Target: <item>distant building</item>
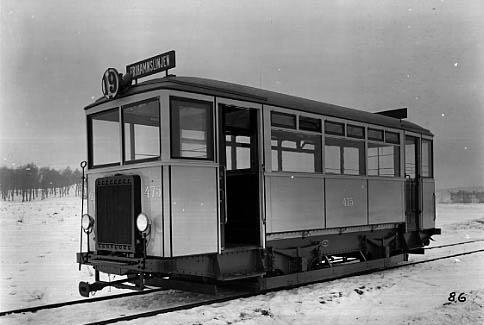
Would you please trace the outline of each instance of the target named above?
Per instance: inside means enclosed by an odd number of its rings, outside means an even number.
[[[461,190],[454,192],[450,192],[450,201],[453,203],[484,203],[484,191],[470,191]]]

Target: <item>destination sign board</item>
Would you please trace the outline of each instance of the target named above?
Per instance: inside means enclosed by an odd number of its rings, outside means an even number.
[[[126,74],[130,75],[132,79],[136,79],[148,76],[152,74],[168,70],[175,67],[175,51],[172,50],[168,52],[154,56],[150,58],[126,66]]]

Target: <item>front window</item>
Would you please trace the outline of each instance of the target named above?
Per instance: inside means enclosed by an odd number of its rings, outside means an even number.
[[[156,99],[133,104],[122,108],[122,113],[124,137],[124,158],[127,162],[150,159],[155,159],[160,157],[160,122],[159,101]]]
[[[120,163],[120,141],[119,118],[119,112],[117,108],[94,114],[88,116],[89,136],[89,159],[91,167],[96,166],[118,164]]]
[[[198,159],[213,160],[213,108],[212,103],[202,101],[176,98],[171,100],[171,154],[172,158],[183,158]]]

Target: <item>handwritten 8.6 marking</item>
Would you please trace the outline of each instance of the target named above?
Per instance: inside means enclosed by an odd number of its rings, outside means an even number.
[[[463,292],[458,295],[456,299],[457,292],[452,292],[449,294],[448,301],[451,302],[465,302],[466,300],[465,293]]]

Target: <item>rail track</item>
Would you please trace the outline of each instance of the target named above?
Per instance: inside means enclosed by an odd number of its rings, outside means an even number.
[[[82,299],[50,304],[36,306],[18,309],[0,312],[0,317],[12,314],[16,314],[27,313],[29,312],[34,313],[38,311],[63,307],[65,306],[76,305],[91,303],[108,300],[121,298],[126,297],[144,295],[156,292],[168,290],[163,288],[158,288],[156,289],[151,289],[143,291],[136,291],[119,294],[99,297],[87,299],[86,298]]]
[[[225,302],[236,299],[245,298],[265,293],[265,292],[242,292],[225,294],[221,297],[215,297],[196,302],[187,303],[182,305],[172,306],[136,314],[126,315],[88,323],[84,323],[89,325],[96,324],[110,324],[122,321],[128,321],[136,319],[149,317],[176,311],[186,310],[206,305]],[[126,297],[144,295],[169,290],[164,288],[152,289],[139,292],[131,292],[109,296],[63,302],[6,311],[0,312],[0,317],[13,314],[34,313],[44,310],[60,308],[66,306],[70,306],[97,302],[102,301],[118,299]],[[409,262],[398,265],[388,267],[384,269],[374,271],[383,271],[426,263],[456,257],[484,252],[484,248],[471,251],[437,257],[413,262]],[[484,239],[473,240],[425,248],[428,249],[434,249],[467,244],[484,241]],[[285,290],[293,287],[285,287],[269,291]],[[369,272],[362,272],[351,275],[353,276]]]
[[[261,294],[266,292],[259,292],[257,293],[246,293],[234,296],[210,300],[179,306],[160,309],[142,313],[118,317],[90,323],[86,323],[86,325],[98,325],[111,324],[122,321],[128,321],[148,317],[154,316],[171,312],[190,309],[202,306],[225,302],[231,300],[250,297]],[[419,261],[407,263],[385,268],[383,271],[393,269],[425,263],[466,255],[484,252],[484,249],[477,250],[461,253]],[[289,289],[287,287],[276,289],[279,290]],[[354,276],[359,274],[359,273],[351,275]],[[270,291],[276,291],[275,289]],[[379,271],[383,270],[376,270]]]
[[[456,243],[449,244],[437,246],[427,247],[426,246],[425,250],[429,250],[433,249],[440,248],[448,247],[461,245],[471,243],[479,242],[483,242],[484,240],[484,239],[479,239],[475,240],[472,240]]]

